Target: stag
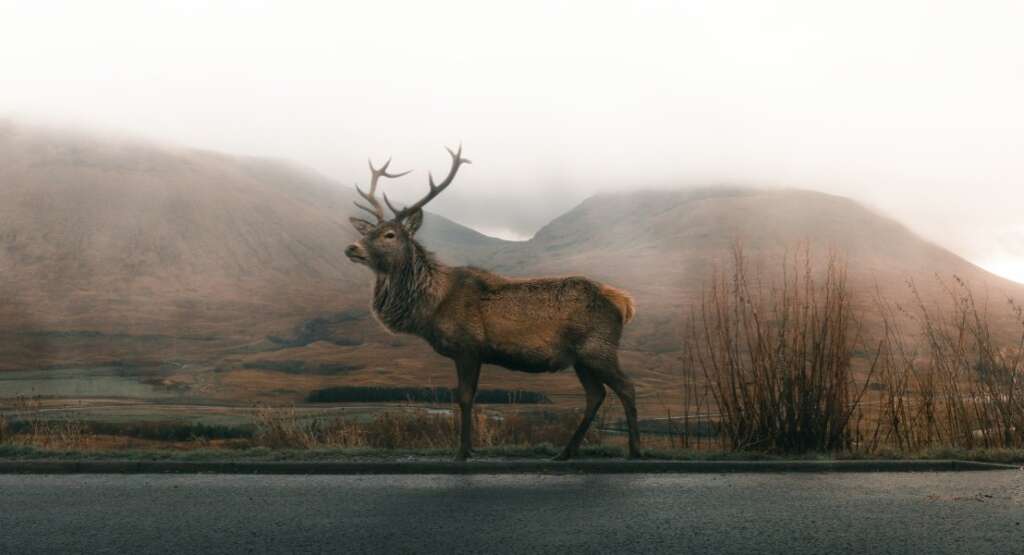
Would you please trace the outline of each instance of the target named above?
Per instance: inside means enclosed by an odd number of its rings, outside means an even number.
[[[586,393],[586,410],[578,427],[556,459],[564,461],[576,455],[580,445],[606,395],[606,385],[621,399],[628,425],[628,457],[640,456],[635,386],[619,367],[618,346],[624,325],[632,319],[635,311],[631,297],[623,291],[582,277],[512,279],[473,267],[445,266],[413,238],[423,222],[423,207],[450,186],[460,168],[471,161],[463,158],[461,145],[457,151],[448,149],[452,163],[447,177],[437,185],[430,174],[427,195],[412,205],[397,209],[383,193],[382,197],[393,217],[387,218],[376,193],[381,178],[397,178],[410,172],[388,173],[390,159],[378,168],[370,161],[371,179],[368,193],[356,186],[365,203],[354,203],[375,217],[376,223],[357,218],[349,219],[362,238],[346,248],[345,253],[352,262],[367,266],[375,275],[372,304],[377,319],[392,332],[416,335],[427,341],[436,352],[454,361],[458,377],[457,400],[460,409],[461,435],[456,460],[464,460],[471,455],[472,410],[482,364],[498,365],[511,370],[534,373],[559,371],[572,366]]]

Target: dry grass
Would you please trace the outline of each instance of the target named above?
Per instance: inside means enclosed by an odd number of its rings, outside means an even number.
[[[368,421],[343,418],[302,418],[293,407],[273,407],[264,405],[255,407],[253,414],[255,429],[253,444],[261,447],[302,449],[323,448],[430,449],[454,447],[458,443],[459,432],[455,417],[448,414],[430,414],[422,412],[385,412]],[[474,415],[474,445],[478,447],[499,447],[550,444],[559,445],[567,441],[579,422],[580,416],[574,413],[514,413],[498,416],[476,411]],[[603,445],[604,439],[598,425],[592,427],[584,443],[592,446]]]
[[[294,405],[281,406],[257,405],[250,412],[250,425],[234,428],[165,422],[114,426],[65,418],[46,420],[40,410],[42,404],[39,399],[19,398],[7,412],[0,412],[0,444],[75,450],[123,448],[192,450],[210,447],[292,449],[348,448],[393,450],[406,449],[449,449],[456,445],[459,435],[456,419],[451,415],[407,407],[386,411],[368,419],[365,415],[349,417],[325,416],[321,413],[297,410]],[[532,411],[513,406],[499,411],[477,410],[474,415],[474,444],[480,448],[552,445],[560,446],[568,440],[581,418],[579,411]],[[589,446],[603,446],[606,442],[601,429],[606,418],[603,412],[583,442]],[[179,436],[191,430],[196,433],[183,442]]]
[[[80,448],[85,446],[88,439],[85,424],[78,420],[71,419],[45,420],[37,417],[38,413],[42,403],[38,398],[16,397],[7,413],[0,412],[0,443],[15,443],[40,447]],[[20,415],[17,420],[21,423],[20,430],[16,430],[14,415]]]

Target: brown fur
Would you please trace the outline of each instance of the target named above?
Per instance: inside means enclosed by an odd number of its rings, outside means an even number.
[[[627,324],[635,317],[635,306],[634,301],[631,295],[624,291],[607,285],[601,285],[601,292],[615,304],[622,316],[623,324]]]

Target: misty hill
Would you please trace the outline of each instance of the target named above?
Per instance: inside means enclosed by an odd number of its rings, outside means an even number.
[[[769,277],[777,275],[783,257],[807,244],[814,259],[822,263],[833,249],[848,261],[850,283],[866,303],[873,299],[876,284],[890,300],[907,301],[910,294],[906,281],[911,278],[926,297],[941,294],[937,274],[948,280],[955,274],[995,299],[1008,295],[1021,297],[1024,287],[989,273],[953,253],[919,237],[903,225],[847,198],[804,190],[764,190],[741,188],[709,188],[671,191],[648,191],[594,196],[542,228],[529,242],[505,245],[484,265],[507,273],[544,274],[582,273],[627,289],[637,297],[640,316],[625,343],[633,348],[658,352],[678,348],[678,325],[700,294],[715,267],[729,270],[733,245],[740,240],[752,268]]]
[[[847,198],[804,190],[765,190],[730,188],[712,188],[680,191],[652,191],[594,196],[542,228],[530,242],[504,247],[490,262],[505,269],[524,268],[531,272],[557,273],[566,266],[599,274],[638,289],[667,287],[686,291],[693,280],[702,281],[709,275],[709,264],[728,252],[735,240],[740,240],[752,258],[772,259],[806,241],[821,259],[833,248],[847,256],[855,281],[873,277],[902,284],[906,277],[921,277],[939,273],[959,275],[999,289],[1018,290],[1018,285],[988,273],[960,257],[914,234],[906,227]]]
[[[278,395],[300,399],[310,390],[327,385],[389,384],[407,386],[452,383],[450,363],[432,353],[419,339],[388,335],[368,313],[370,274],[344,257],[343,248],[357,237],[346,219],[357,213],[354,190],[289,163],[1,124],[0,137],[0,370],[118,365],[128,368],[172,364],[217,374],[169,376],[205,395],[242,399]],[[716,263],[724,260],[734,239],[741,239],[753,260],[769,264],[804,240],[821,258],[829,247],[846,253],[853,287],[869,292],[876,281],[891,295],[906,295],[905,279],[911,276],[927,287],[935,273],[957,274],[994,292],[1021,293],[1022,287],[992,275],[849,199],[807,191],[716,188],[679,191],[651,191],[594,196],[548,224],[527,242],[508,242],[491,238],[429,213],[420,237],[445,263],[469,263],[513,275],[583,274],[631,291],[638,299],[639,319],[626,330],[624,361],[647,387],[665,386],[678,357],[680,325]],[[541,390],[578,391],[570,373],[534,381]],[[500,379],[523,379],[518,375],[484,373],[485,386],[504,386]]]
[[[151,338],[150,344],[132,352],[92,353],[90,359],[131,358],[158,343],[157,337],[198,338],[244,344],[272,334],[283,335],[295,323],[322,313],[336,313],[368,306],[369,272],[350,263],[342,250],[357,237],[347,218],[356,214],[354,190],[287,163],[46,130],[0,123],[0,330],[39,338],[22,354],[57,365],[72,361],[56,353],[78,338],[141,336]],[[503,243],[431,214],[425,222],[424,239],[445,258],[459,262]],[[19,366],[6,357],[0,366]]]

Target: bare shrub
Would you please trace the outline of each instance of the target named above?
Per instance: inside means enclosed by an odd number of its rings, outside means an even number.
[[[720,429],[732,449],[757,449],[785,452],[848,450],[853,441],[850,423],[863,390],[853,387],[851,367],[859,330],[852,306],[845,265],[834,254],[829,257],[822,277],[816,277],[807,248],[785,258],[781,282],[766,286],[758,276],[749,276],[741,245],[733,248],[731,273],[716,272],[691,322],[688,349],[691,365],[702,370],[720,415]]]
[[[765,286],[759,276],[749,276],[741,247],[734,248],[731,274],[716,273],[691,322],[688,349],[692,370],[703,374],[707,384],[699,384],[692,376],[684,385],[684,410],[701,404],[700,387],[708,387],[724,438],[723,446],[734,449],[856,451],[874,453],[890,451],[915,452],[946,448],[977,449],[1024,448],[1024,308],[1008,299],[1006,312],[991,310],[986,298],[979,300],[966,282],[955,276],[950,283],[936,277],[941,295],[926,297],[911,280],[909,307],[889,302],[877,291],[874,306],[862,306],[856,315],[846,283],[846,269],[833,254],[816,280],[806,251],[785,260],[782,285]],[[860,321],[879,323],[862,336]]]
[[[897,448],[913,450],[936,447],[985,448],[1018,448],[1024,446],[1024,316],[1019,305],[1010,299],[1007,304],[1017,331],[1008,333],[1004,326],[995,326],[986,303],[979,303],[970,287],[961,279],[955,277],[952,285],[939,281],[947,297],[937,302],[927,302],[913,283],[909,283],[915,304],[909,309],[879,299],[878,305],[884,321],[885,333],[880,379],[888,388],[880,395],[882,410],[872,445],[894,444]],[[911,332],[904,330],[903,321],[911,322]]]
[[[699,449],[705,446],[712,447],[722,447],[717,434],[713,440],[706,437],[707,431],[717,426],[717,416],[712,414],[710,387],[706,382],[699,382],[696,368],[691,364],[685,370],[682,383],[682,406],[679,414],[674,414],[667,404],[664,408],[668,430],[668,448]]]

